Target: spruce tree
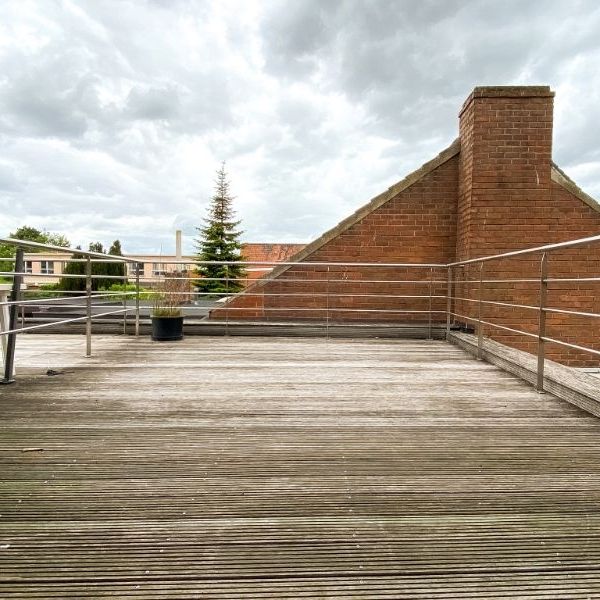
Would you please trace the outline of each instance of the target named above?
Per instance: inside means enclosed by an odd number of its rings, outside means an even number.
[[[201,264],[201,261],[241,261],[241,245],[239,238],[242,232],[236,229],[241,221],[235,220],[235,212],[233,208],[233,197],[230,192],[230,186],[225,169],[225,162],[217,172],[215,184],[215,191],[208,209],[208,216],[205,220],[205,226],[198,229],[200,236],[196,241],[198,266],[197,271],[201,278],[195,281],[198,291],[212,293],[216,295],[237,292],[243,289],[245,273],[243,265]]]

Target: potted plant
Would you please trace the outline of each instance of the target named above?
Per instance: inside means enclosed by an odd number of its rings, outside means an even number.
[[[181,306],[187,296],[189,284],[184,274],[174,273],[171,277],[166,276],[160,282],[153,296],[153,304],[151,316],[152,326],[152,340],[159,341],[174,341],[183,339],[183,312]]]

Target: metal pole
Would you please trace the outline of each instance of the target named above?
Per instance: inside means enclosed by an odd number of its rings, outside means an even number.
[[[451,316],[452,287],[452,267],[448,267],[447,274],[447,292],[446,315],[446,340],[448,340],[450,334]]]
[[[326,339],[329,340],[329,320],[330,316],[329,311],[329,304],[330,300],[329,295],[329,290],[330,268],[328,264],[326,275]]]
[[[140,328],[140,282],[139,263],[135,263],[136,265],[136,281],[135,310],[135,336],[138,337]]]
[[[3,384],[9,384],[14,382],[14,357],[16,345],[16,332],[19,304],[11,304],[9,310],[9,319],[8,330],[14,333],[8,334],[5,359],[5,368],[4,379],[0,381]],[[18,302],[20,299],[22,279],[22,275],[19,274],[24,272],[23,248],[18,247],[16,251],[13,282],[10,298],[10,302]]]
[[[548,254],[544,252],[541,259],[540,266],[540,280],[539,303],[538,332],[537,365],[537,381],[536,388],[539,393],[544,393],[545,343],[544,338],[546,334],[546,311],[545,309],[547,297],[547,289],[548,285],[547,281],[548,269]]]
[[[126,335],[127,333],[127,319],[128,315],[127,308],[127,301],[128,297],[127,292],[128,279],[127,274],[127,268],[128,268],[126,263],[121,263],[124,269],[123,284],[124,289],[123,302],[123,307],[124,311],[123,316],[123,334]]]
[[[225,335],[228,336],[228,320],[229,314],[228,310],[229,298],[229,270],[228,265],[225,265],[226,285],[226,304],[225,308],[226,316],[226,320]]]
[[[86,262],[86,267],[85,271],[86,279],[86,348],[86,357],[91,357],[92,348],[91,347],[92,323],[92,300],[91,296],[92,292],[92,268],[91,259],[88,255]]]
[[[481,322],[482,318],[482,311],[483,289],[483,269],[484,263],[482,262],[480,263],[479,284],[478,313],[478,331],[477,354],[477,359],[482,360],[483,329],[483,327]]]
[[[429,290],[429,308],[428,331],[428,339],[431,340],[432,338],[432,307],[433,285],[433,268],[430,269]]]

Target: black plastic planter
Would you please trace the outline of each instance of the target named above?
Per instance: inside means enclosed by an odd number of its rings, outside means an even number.
[[[173,317],[160,317],[152,316],[152,340],[159,341],[172,341],[181,340],[183,337],[183,316]]]

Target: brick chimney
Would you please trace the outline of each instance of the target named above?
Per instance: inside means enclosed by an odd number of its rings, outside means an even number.
[[[547,243],[548,237],[547,228],[537,227],[530,215],[550,202],[553,101],[554,94],[548,86],[502,86],[498,87],[476,87],[465,102],[459,115],[461,148],[459,166],[458,222],[457,227],[457,259],[471,258]]]

